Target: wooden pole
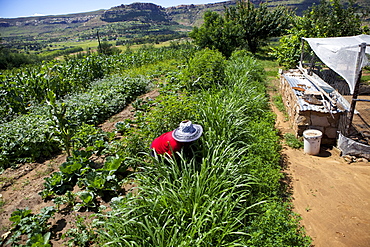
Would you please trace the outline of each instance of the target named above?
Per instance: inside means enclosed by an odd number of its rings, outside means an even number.
[[[358,54],[356,68],[356,83],[355,85],[351,103],[350,111],[348,117],[348,122],[346,126],[345,132],[345,136],[347,136],[347,138],[349,134],[349,130],[352,125],[353,118],[357,100],[359,93],[359,88],[361,79],[362,69],[362,65],[363,59],[365,55],[366,46],[367,44],[362,42],[360,46],[360,50]]]
[[[101,46],[100,38],[99,33],[97,30],[98,45],[98,53],[102,53]]]
[[[303,66],[303,60],[304,46],[304,40],[302,37],[301,42],[301,49],[300,62],[300,66],[304,67]]]

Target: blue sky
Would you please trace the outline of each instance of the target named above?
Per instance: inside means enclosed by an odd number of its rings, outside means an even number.
[[[11,18],[40,15],[53,15],[74,13],[87,12],[102,9],[106,9],[123,4],[130,4],[134,2],[149,2],[165,7],[169,7],[184,4],[201,4],[221,2],[226,0],[215,1],[217,0],[151,0],[146,1],[116,0],[0,0],[0,18]]]

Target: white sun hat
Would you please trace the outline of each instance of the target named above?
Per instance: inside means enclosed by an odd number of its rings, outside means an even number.
[[[203,132],[203,130],[202,126],[197,124],[191,124],[193,123],[189,120],[185,120],[180,123],[179,127],[172,132],[172,136],[176,141],[183,142],[191,142],[196,140],[199,139]]]

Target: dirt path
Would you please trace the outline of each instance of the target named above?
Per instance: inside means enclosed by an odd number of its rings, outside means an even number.
[[[293,196],[294,211],[300,214],[302,218],[301,224],[305,227],[307,233],[313,240],[313,245],[317,247],[370,247],[370,163],[362,162],[358,162],[349,164],[340,156],[340,152],[335,148],[326,148],[322,146],[319,155],[315,156],[305,154],[302,150],[297,150],[284,146],[283,150],[283,154],[288,162],[286,172],[290,176]],[[282,135],[292,131],[288,122],[284,121],[283,115],[273,105],[273,109],[277,116],[276,126],[280,131]]]

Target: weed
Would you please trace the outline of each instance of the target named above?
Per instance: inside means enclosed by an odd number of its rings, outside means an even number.
[[[6,202],[3,198],[2,194],[0,194],[0,210],[1,212],[2,208],[6,203]]]
[[[89,224],[86,223],[86,218],[77,214],[75,220],[72,224],[74,224],[75,228],[68,229],[68,231],[64,234],[62,236],[63,239],[68,239],[68,245],[71,246],[89,246],[89,245],[96,237],[94,231]]]
[[[303,148],[304,144],[302,140],[298,138],[293,134],[289,133],[286,133],[284,136],[285,143],[290,147],[296,149],[298,149]]]
[[[29,179],[26,179],[26,180],[22,182],[22,188],[23,188],[31,183]]]
[[[284,104],[282,98],[281,94],[275,94],[274,96],[273,94],[272,100],[275,105],[280,112],[282,112],[285,118],[285,120],[286,122],[289,118],[289,116],[287,112]]]
[[[2,176],[1,178],[0,176],[0,185],[6,184],[11,183],[9,184],[13,183],[14,179],[13,177]]]

